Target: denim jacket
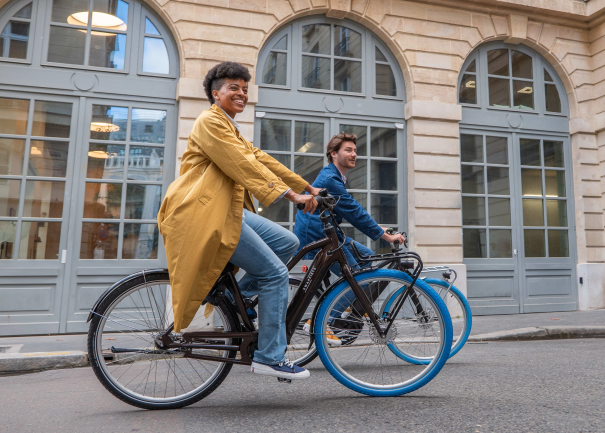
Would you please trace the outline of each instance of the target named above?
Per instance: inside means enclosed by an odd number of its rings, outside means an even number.
[[[338,202],[334,210],[337,222],[340,224],[343,219],[373,240],[377,240],[384,234],[384,230],[380,227],[368,213],[347,191],[340,172],[334,164],[331,163],[322,169],[312,185],[317,188],[326,188],[330,194],[337,198]],[[301,248],[312,242],[319,240],[325,237],[323,230],[323,225],[319,219],[319,211],[317,210],[312,215],[308,213],[306,214],[299,210],[296,215],[294,231],[300,242]],[[317,249],[307,254],[304,259],[312,259],[317,253]]]

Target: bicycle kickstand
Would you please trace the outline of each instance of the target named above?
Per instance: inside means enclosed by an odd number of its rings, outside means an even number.
[[[291,384],[292,382],[292,380],[291,379],[283,378],[278,377],[277,379],[279,383],[284,383]]]

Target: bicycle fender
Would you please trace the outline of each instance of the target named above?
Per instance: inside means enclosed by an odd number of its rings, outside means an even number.
[[[87,318],[86,323],[90,322],[100,305],[113,290],[120,285],[139,277],[148,275],[154,273],[164,273],[168,274],[168,269],[159,269],[155,269],[143,270],[125,277],[112,285],[98,298],[94,305],[90,310]]]

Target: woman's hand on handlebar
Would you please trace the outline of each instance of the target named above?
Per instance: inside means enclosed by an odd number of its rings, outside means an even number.
[[[317,201],[313,195],[303,194],[296,194],[291,190],[286,194],[286,198],[292,202],[297,206],[301,204],[304,205],[303,213],[314,212],[318,205]],[[318,191],[318,189],[314,188]]]
[[[396,233],[391,235],[386,233],[386,230],[385,233],[380,237],[383,239],[387,242],[394,244],[396,241],[399,245],[403,245],[405,241],[405,237],[400,233]]]

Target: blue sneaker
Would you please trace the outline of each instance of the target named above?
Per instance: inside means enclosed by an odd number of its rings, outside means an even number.
[[[292,380],[305,379],[311,376],[310,375],[309,371],[301,367],[286,359],[285,361],[275,365],[270,365],[258,362],[253,362],[251,366],[251,372],[257,374],[270,376]]]

